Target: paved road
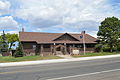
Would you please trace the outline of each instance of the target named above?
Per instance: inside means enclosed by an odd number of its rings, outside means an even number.
[[[111,58],[107,59],[101,59],[85,61],[69,62],[62,63],[46,64],[37,65],[29,66],[12,67],[6,67],[0,68],[0,80],[120,80],[120,58]]]

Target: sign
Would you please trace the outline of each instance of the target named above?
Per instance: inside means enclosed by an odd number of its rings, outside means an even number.
[[[84,38],[82,37],[84,36],[80,36],[80,39]]]
[[[78,55],[79,54],[79,50],[72,50],[72,53]]]

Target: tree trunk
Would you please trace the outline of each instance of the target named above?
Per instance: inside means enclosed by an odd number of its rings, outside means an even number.
[[[113,47],[111,43],[110,46],[110,52],[113,52],[113,49],[112,51]]]
[[[12,48],[13,43],[10,43],[9,51],[11,51],[11,46]]]

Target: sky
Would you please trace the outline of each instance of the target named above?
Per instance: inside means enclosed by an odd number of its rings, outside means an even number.
[[[0,34],[4,29],[6,33],[17,33],[23,29],[21,28],[24,28],[26,32],[42,32],[61,33],[81,33],[81,31],[87,31],[85,32],[95,37],[97,37],[96,34],[99,28],[100,23],[105,19],[105,18],[114,16],[119,18],[120,20],[120,0],[0,0]]]

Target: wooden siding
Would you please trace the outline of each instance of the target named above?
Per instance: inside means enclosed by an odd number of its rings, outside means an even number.
[[[55,44],[57,45],[49,44],[37,44],[34,42],[23,42],[22,45],[23,45],[23,49],[26,55],[38,55],[42,54],[43,55],[56,54],[56,51],[60,51],[64,54],[71,54],[71,53],[73,49],[77,49],[81,52],[79,53],[83,53],[84,49],[83,48],[83,44],[65,44],[67,45],[61,44]],[[94,46],[96,45],[94,44],[86,44],[86,53],[90,52],[91,53],[95,51]],[[36,49],[33,48],[33,45],[36,45]]]
[[[25,54],[25,56],[37,55],[34,53],[36,53],[36,49],[33,48],[33,45],[35,45],[37,49],[37,44],[34,42],[22,42],[23,50]]]
[[[65,34],[55,39],[54,41],[80,41],[76,39],[68,34]]]
[[[38,45],[34,42],[23,42],[22,45],[24,49],[33,49],[33,45],[37,45],[36,46]]]

